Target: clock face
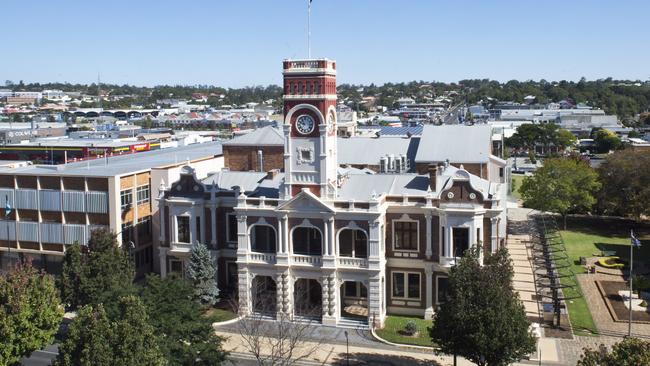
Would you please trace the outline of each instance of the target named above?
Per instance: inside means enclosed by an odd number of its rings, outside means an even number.
[[[315,122],[313,118],[311,116],[307,115],[302,115],[297,118],[296,123],[296,128],[298,132],[305,135],[310,133],[314,130],[315,126]]]

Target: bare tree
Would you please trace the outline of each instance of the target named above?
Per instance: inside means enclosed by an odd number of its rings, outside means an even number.
[[[253,311],[237,323],[237,330],[243,341],[245,347],[257,361],[257,365],[287,366],[294,365],[305,359],[316,351],[323,342],[323,338],[318,336],[317,332],[321,310],[320,305],[306,306],[301,306],[301,316],[298,320],[292,315],[277,310],[275,292],[264,289],[259,289],[254,286],[252,290],[253,298]],[[304,299],[302,295],[296,293],[295,298]]]

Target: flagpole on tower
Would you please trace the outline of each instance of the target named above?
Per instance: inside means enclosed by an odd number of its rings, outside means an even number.
[[[311,50],[310,39],[311,37],[310,24],[311,4],[312,0],[308,0],[308,32],[307,36],[308,44],[308,57],[310,60],[311,56]]]

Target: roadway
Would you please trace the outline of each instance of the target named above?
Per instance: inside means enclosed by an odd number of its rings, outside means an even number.
[[[443,120],[442,124],[447,125],[452,125],[457,124],[459,123],[460,109],[462,105],[462,103],[457,104],[459,105],[454,106],[448,110],[447,114],[443,117],[442,122]]]

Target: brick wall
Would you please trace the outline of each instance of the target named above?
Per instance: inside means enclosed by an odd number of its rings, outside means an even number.
[[[263,160],[263,171],[268,171],[274,169],[284,170],[284,146],[223,146],[224,160],[225,167],[233,171],[248,171],[252,170],[256,171],[260,168],[257,155],[257,150],[262,150]]]

